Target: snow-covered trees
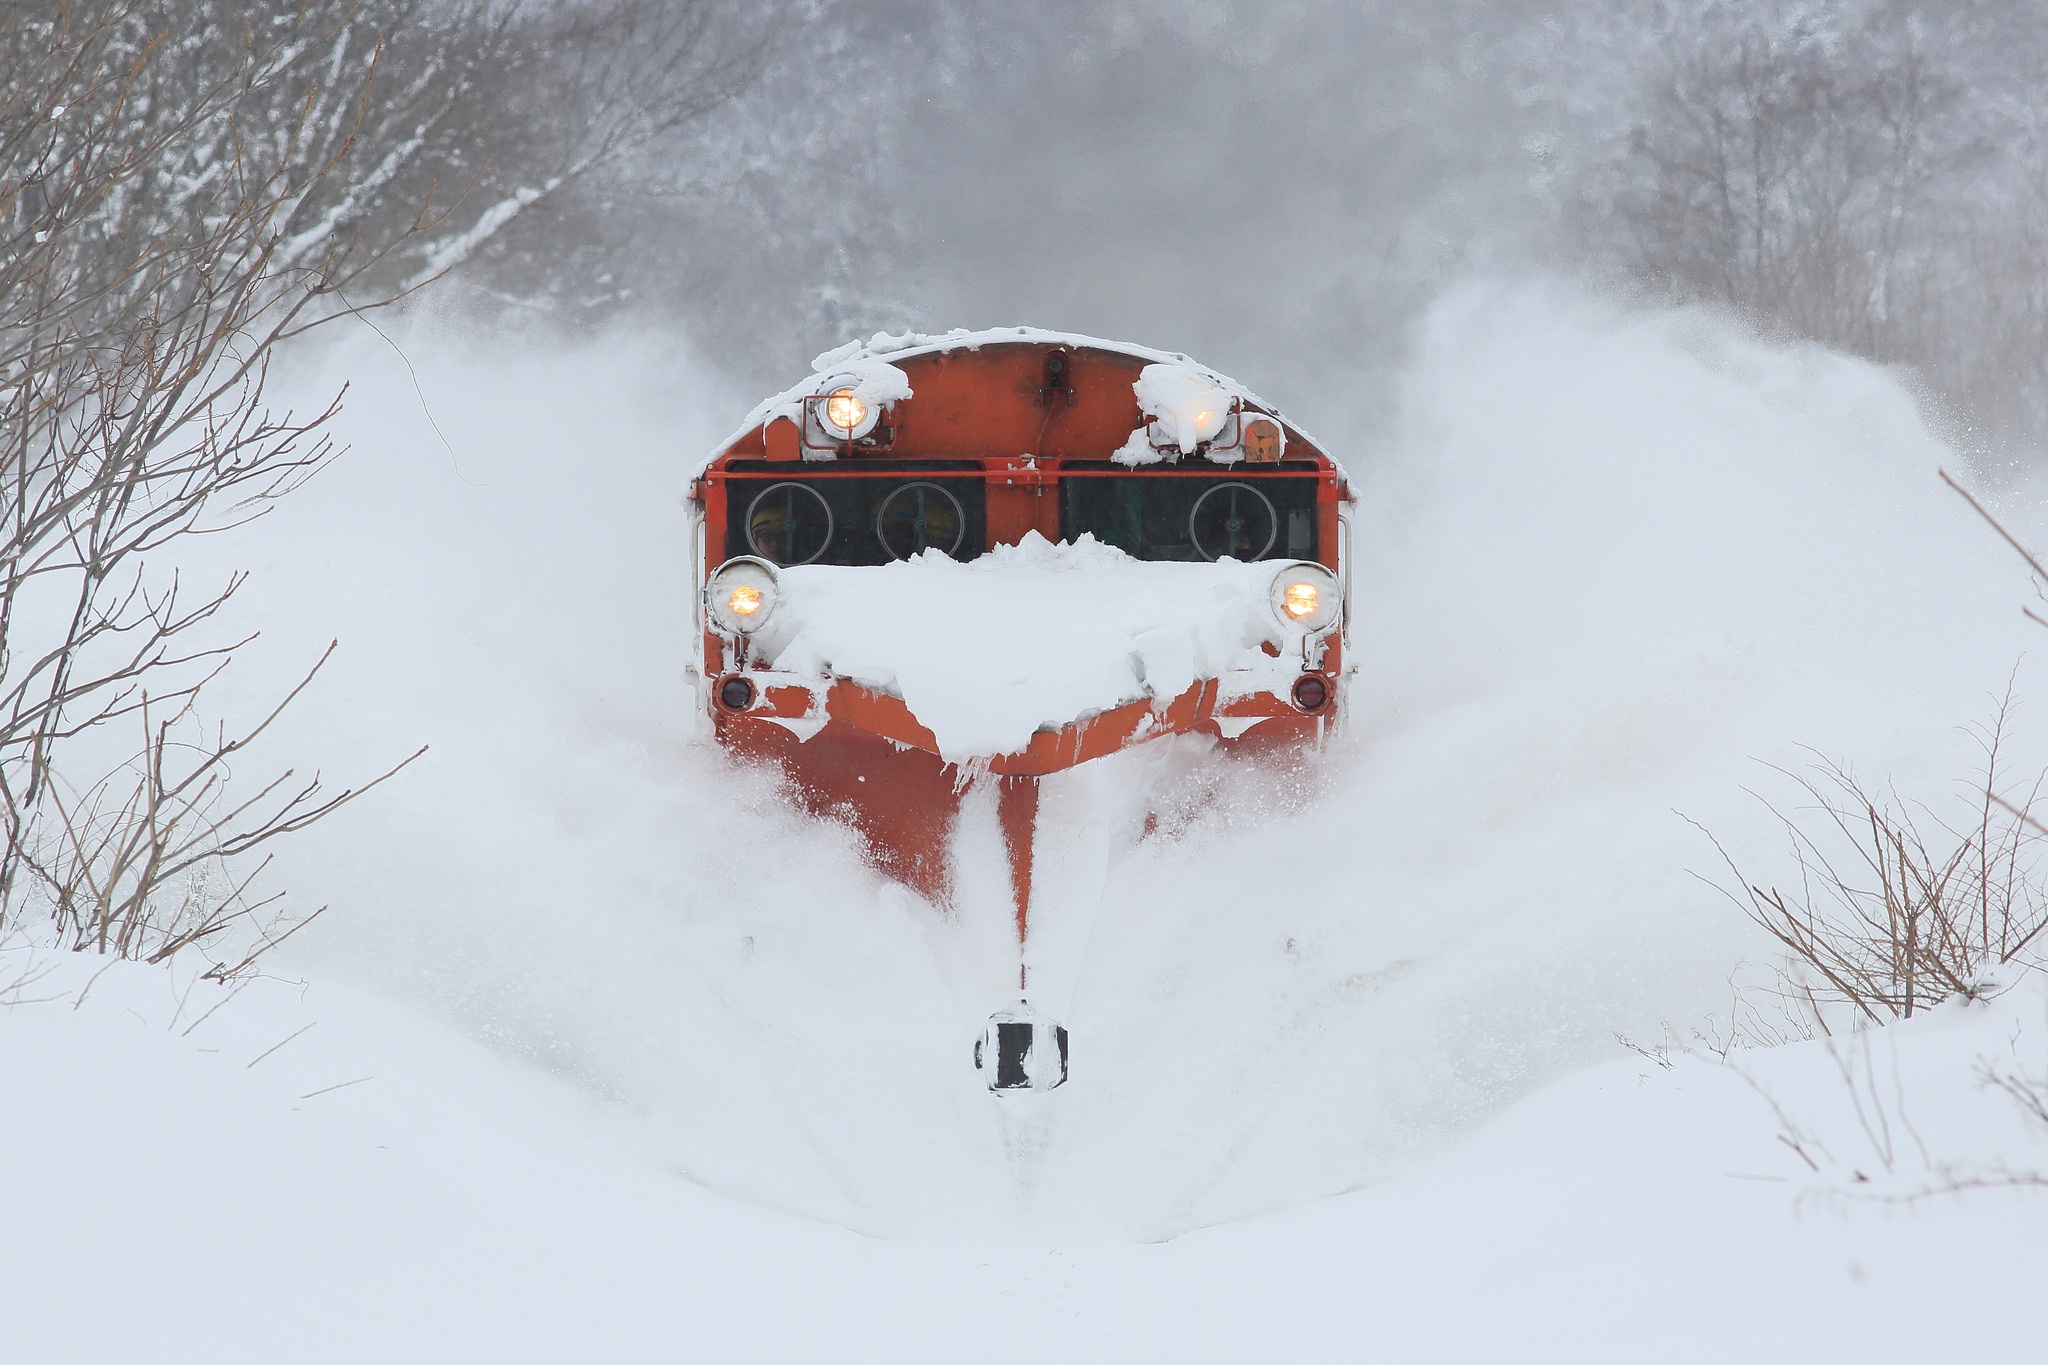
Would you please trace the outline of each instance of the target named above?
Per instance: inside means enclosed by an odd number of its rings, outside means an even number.
[[[2048,11],[2022,0],[1372,0],[1250,7],[1137,0],[1050,0],[1026,10],[985,0],[811,0],[778,34],[763,94],[720,123],[717,196],[683,194],[654,158],[622,158],[604,193],[619,211],[571,240],[578,251],[630,219],[639,239],[585,274],[619,273],[607,299],[628,287],[755,351],[803,329],[803,350],[874,331],[1012,318],[1161,338],[1232,364],[1300,377],[1289,403],[1328,427],[1352,414],[1315,411],[1325,394],[1391,383],[1406,325],[1466,266],[1504,275],[1560,269],[1625,283],[1654,299],[1711,300],[1767,329],[1914,368],[1969,445],[2015,448],[2048,433],[2048,85]],[[491,277],[504,293],[531,293],[510,268]],[[626,204],[626,184],[661,188]]]
[[[224,806],[226,759],[240,744],[197,733],[191,706],[234,647],[201,638],[237,584],[193,594],[149,559],[180,536],[229,524],[297,485],[329,455],[318,415],[275,414],[263,402],[264,373],[272,344],[331,313],[326,307],[415,231],[406,223],[379,238],[364,234],[346,185],[358,146],[375,47],[307,12],[273,23],[254,9],[175,33],[144,4],[118,0],[13,16],[4,29],[0,115],[0,299],[0,437],[5,443],[0,581],[0,912],[13,921],[31,906],[50,914],[70,941],[157,957],[243,913],[239,885],[204,886],[204,870],[323,809],[315,783],[258,808]],[[132,760],[109,765],[102,730],[126,720]]]
[[[307,329],[381,305],[425,284],[503,235],[520,210],[727,97],[751,73],[752,52],[723,42],[710,5],[590,2],[529,16],[479,0],[309,0],[285,11],[250,0],[74,0],[39,12],[15,6],[0,25],[0,606],[0,928],[42,913],[71,944],[160,959],[270,905],[251,894],[248,855],[353,798],[291,774],[231,786],[235,760],[276,714],[239,733],[202,723],[197,700],[239,646],[214,626],[240,579],[195,589],[168,564],[181,537],[232,528],[299,486],[333,454],[323,429],[334,411],[276,412],[265,397],[273,348]],[[538,113],[515,118],[513,90]]]
[[[2048,208],[2048,149],[2040,138],[2048,107],[2038,77],[2048,26],[2035,7],[1991,2],[1934,5],[1907,0],[1725,0],[1677,13],[1625,2],[1599,4],[1604,24],[1629,36],[1604,48],[1605,60],[1634,69],[1603,114],[1617,131],[1575,188],[1594,206],[1592,252],[1668,294],[1719,301],[1771,329],[1913,368],[1949,398],[1975,445],[2048,434],[2048,296],[2043,289]]]

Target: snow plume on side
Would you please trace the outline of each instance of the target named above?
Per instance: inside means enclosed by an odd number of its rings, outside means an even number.
[[[1944,459],[1900,384],[1870,367],[1812,351],[1771,349],[1694,315],[1618,316],[1556,293],[1471,291],[1442,305],[1421,337],[1396,438],[1353,470],[1360,492],[1350,733],[1317,762],[1259,767],[1177,739],[1057,776],[1045,787],[1033,951],[1034,1003],[1073,1029],[1073,1080],[1044,1101],[1002,1107],[985,1094],[968,1058],[972,1039],[1015,982],[993,798],[971,789],[960,835],[959,904],[943,915],[865,869],[845,831],[793,815],[769,781],[690,741],[685,541],[676,477],[745,404],[662,345],[623,342],[506,356],[423,336],[405,342],[435,419],[428,422],[404,366],[372,338],[304,387],[355,379],[343,432],[356,449],[232,552],[258,572],[249,602],[280,675],[339,633],[344,650],[279,744],[334,772],[431,742],[419,769],[283,851],[280,880],[334,908],[291,946],[294,962],[402,996],[618,1101],[658,1161],[739,1197],[883,1232],[1001,1226],[1019,1217],[1156,1237],[1368,1182],[1553,1076],[1613,1054],[1615,1030],[1643,1037],[1725,1006],[1728,972],[1769,952],[1689,869],[1713,870],[1713,851],[1673,810],[1702,819],[1763,875],[1779,874],[1780,836],[1740,790],[1807,743],[1917,789],[1942,791],[1971,758],[1955,724],[1980,718],[2027,645],[2018,567],[1933,476]]]
[[[251,709],[338,634],[336,661],[281,724],[274,750],[343,784],[426,742],[431,751],[400,780],[282,850],[274,881],[330,911],[302,934],[281,966],[338,976],[425,1008],[507,1053],[534,1061],[637,1113],[649,1152],[680,1174],[759,1203],[882,1230],[938,1220],[943,1203],[1002,1185],[972,1168],[998,1163],[964,1058],[985,1006],[946,978],[929,940],[945,928],[931,910],[869,871],[846,831],[798,817],[767,778],[694,741],[688,562],[680,473],[747,402],[674,358],[673,338],[504,354],[437,335],[400,336],[406,360],[370,334],[286,379],[294,398],[354,381],[339,433],[353,449],[242,541],[214,545],[256,571],[243,606],[265,631],[257,663],[274,672],[240,678]],[[919,1168],[932,1172],[931,1207],[921,1203]]]
[[[1773,349],[1696,314],[1625,316],[1553,291],[1469,291],[1442,303],[1419,338],[1394,439],[1361,465],[1348,739],[1301,777],[1191,759],[1150,838],[1130,847],[1112,833],[1084,871],[1085,826],[1065,831],[1066,877],[1099,883],[1101,902],[1065,1017],[1078,1041],[1067,1134],[1042,1184],[1129,1208],[1159,1232],[1362,1182],[1545,1079],[1612,1053],[1616,1031],[1643,1038],[1728,1007],[1730,973],[1775,959],[1731,906],[1686,871],[1719,872],[1715,850],[1678,812],[1711,827],[1753,875],[1788,876],[1783,833],[1742,789],[1773,778],[1757,760],[1802,766],[1802,743],[1944,800],[1978,757],[1959,724],[1984,720],[2034,632],[2018,614],[2027,586],[2018,562],[1935,477],[1952,455],[1928,434],[1906,389],[1876,368],[1811,349]]]

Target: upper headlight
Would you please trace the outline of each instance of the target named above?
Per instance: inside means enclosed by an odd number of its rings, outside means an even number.
[[[778,599],[779,581],[774,567],[765,560],[750,556],[743,556],[728,561],[712,574],[706,585],[706,604],[714,629],[729,635],[751,635],[760,629],[772,615]]]
[[[879,407],[862,398],[851,385],[842,385],[833,389],[817,402],[818,419],[825,432],[834,440],[855,440],[872,431],[879,417]]]
[[[1276,616],[1284,625],[1313,635],[1327,630],[1340,619],[1342,604],[1341,584],[1335,575],[1319,564],[1298,562],[1283,566],[1272,582],[1270,600]]]

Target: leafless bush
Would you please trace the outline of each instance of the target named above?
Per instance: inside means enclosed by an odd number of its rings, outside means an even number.
[[[237,773],[277,712],[240,734],[203,720],[200,697],[248,639],[224,636],[224,611],[243,579],[194,588],[172,566],[183,538],[232,530],[306,483],[336,452],[326,432],[339,400],[305,413],[274,409],[265,391],[275,349],[308,330],[387,304],[470,260],[539,202],[716,106],[749,78],[758,54],[724,25],[729,0],[581,0],[527,8],[491,0],[302,0],[281,9],[257,0],[72,0],[0,11],[0,835],[0,931],[40,915],[68,945],[154,960],[243,929],[216,967],[230,975],[304,920],[252,888],[269,840],[302,829],[377,783],[331,795],[313,778]]]
[[[2014,1165],[2009,1158],[1971,1159],[1931,1149],[1908,1112],[1905,1066],[1894,1045],[1881,1058],[1873,1040],[1881,1035],[1862,1033],[1850,1038],[1826,1038],[1823,1042],[1840,1088],[1834,1093],[1845,1105],[1850,1124],[1837,1118],[1825,1124],[1796,1114],[1748,1066],[1730,1061],[1729,1066],[1773,1112],[1779,1142],[1825,1183],[1804,1193],[1891,1204],[1906,1204],[1972,1190],[2048,1188],[2048,1174],[2030,1165]],[[1977,1075],[1981,1088],[2000,1091],[2015,1102],[2031,1127],[2044,1133],[2039,1106],[2047,1092],[2035,1078],[1980,1058]]]
[[[216,961],[208,976],[232,978],[322,912],[282,914],[283,893],[257,894],[252,887],[269,863],[267,856],[251,868],[248,856],[275,838],[307,827],[375,787],[411,762],[410,758],[364,786],[327,797],[318,778],[298,779],[288,769],[252,793],[230,796],[231,760],[266,731],[317,674],[319,665],[258,724],[233,738],[218,724],[208,728],[195,714],[196,691],[181,698],[171,716],[153,716],[146,697],[139,714],[146,743],[141,753],[81,793],[59,780],[49,790],[52,838],[31,844],[20,854],[36,900],[51,918],[60,941],[77,948],[160,963],[189,946],[213,946],[230,928],[245,928],[244,948]]]
[[[262,911],[238,865],[254,849],[347,801],[283,777],[230,797],[231,760],[271,722],[239,736],[200,734],[196,701],[244,642],[209,635],[242,578],[195,594],[159,559],[183,537],[234,528],[302,484],[334,453],[322,430],[335,406],[307,416],[273,410],[264,397],[270,354],[283,340],[352,310],[337,302],[428,226],[420,216],[374,228],[349,214],[390,160],[361,139],[382,53],[354,41],[353,12],[194,6],[184,16],[206,20],[195,44],[138,0],[107,0],[0,18],[0,390],[0,927],[46,912],[68,944],[157,959]],[[123,722],[141,725],[139,752],[123,762],[111,737]]]
[[[1987,1060],[1980,1063],[1978,1075],[1980,1083],[1987,1088],[1998,1090],[2008,1097],[2038,1134],[2048,1137],[2048,1076],[2038,1075]],[[2041,1183],[2048,1183],[2048,1177],[2044,1177]]]
[[[2012,703],[2008,694],[1991,725],[1976,733],[1984,757],[1962,820],[1951,824],[1923,806],[1910,805],[1889,787],[1873,791],[1841,764],[1819,759],[1805,774],[1779,769],[1808,799],[1793,810],[1765,801],[1788,833],[1799,876],[1791,889],[1754,882],[1720,849],[1739,890],[1722,889],[1784,949],[1815,1020],[1825,1030],[1830,1006],[1848,1006],[1858,1026],[1908,1017],[1954,996],[1979,997],[2000,987],[2000,970],[2036,967],[2048,912],[2039,874],[2044,833],[2032,814],[2041,799],[2044,778],[2014,785],[2000,765]]]

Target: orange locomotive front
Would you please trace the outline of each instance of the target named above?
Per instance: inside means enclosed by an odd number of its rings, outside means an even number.
[[[1227,379],[1179,357],[1092,339],[1006,329],[854,345],[820,358],[814,379],[760,407],[691,482],[702,653],[699,692],[719,742],[734,753],[779,764],[808,808],[852,820],[879,868],[943,906],[950,893],[949,839],[963,792],[972,782],[994,782],[1010,870],[1020,947],[1029,933],[1032,849],[1040,777],[1167,735],[1196,732],[1236,748],[1300,748],[1320,743],[1340,710],[1345,661],[1347,490],[1341,470],[1297,429]],[[815,661],[788,671],[765,649],[788,570],[815,565],[860,570],[938,554],[962,562],[1039,538],[1056,545],[1093,539],[1135,560],[1235,566],[1270,594],[1270,620],[1247,666],[1219,668],[1164,696],[1144,686],[1082,714],[1046,716],[1005,752],[951,752],[900,695]],[[1047,1088],[1065,1077],[1065,1030],[1057,1068],[1006,1053],[999,1088]],[[1002,1041],[1031,1050],[1028,1025],[1005,1023]]]

